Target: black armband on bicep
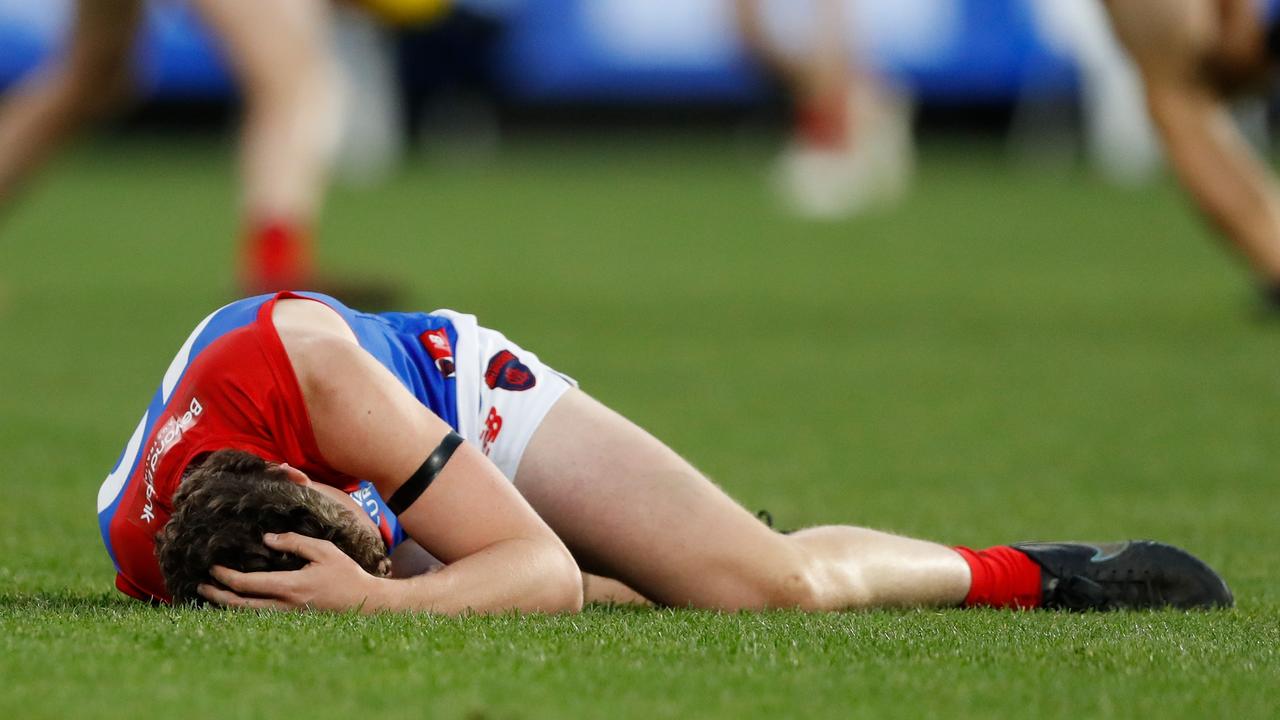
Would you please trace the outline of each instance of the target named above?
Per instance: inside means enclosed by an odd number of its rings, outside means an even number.
[[[463,439],[458,433],[451,431],[440,443],[406,482],[398,488],[387,502],[387,505],[394,514],[399,515],[409,508],[423,493],[442,471]]]

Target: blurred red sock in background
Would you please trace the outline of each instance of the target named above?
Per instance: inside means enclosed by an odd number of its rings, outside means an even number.
[[[251,294],[297,289],[307,289],[307,285],[312,279],[312,246],[310,234],[301,224],[278,220],[271,220],[251,225],[246,235],[243,247],[241,263],[241,280],[244,290]]]
[[[796,134],[806,144],[812,147],[834,150],[843,150],[851,143],[848,95],[847,88],[837,92],[828,92],[800,100],[796,110]]]

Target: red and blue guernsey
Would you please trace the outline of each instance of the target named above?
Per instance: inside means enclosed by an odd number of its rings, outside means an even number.
[[[271,462],[286,462],[308,474],[312,479],[349,491],[379,527],[389,548],[404,538],[396,519],[369,483],[340,473],[326,463],[319,452],[296,378],[270,316],[277,300],[284,297],[313,299],[336,310],[352,328],[361,346],[390,371],[422,403],[457,430],[456,382],[450,364],[442,362],[441,348],[457,347],[456,331],[448,318],[429,314],[384,313],[376,315],[354,311],[332,297],[311,293],[282,293],[239,300],[211,314],[196,327],[174,358],[144,415],[98,495],[98,517],[103,540],[117,570],[116,586],[136,599],[169,602],[155,553],[155,538],[171,516],[171,499],[189,463],[224,447],[251,452]]]

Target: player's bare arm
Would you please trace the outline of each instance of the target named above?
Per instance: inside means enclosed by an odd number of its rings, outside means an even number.
[[[652,605],[652,602],[636,591],[618,580],[582,571],[582,579],[584,604],[594,603],[622,605]],[[390,555],[392,577],[410,577],[438,571],[444,567],[443,563],[422,548],[414,541],[410,539],[398,544]]]
[[[582,582],[577,566],[566,548],[492,463],[470,444],[459,446],[434,481],[398,518],[410,536],[447,566],[437,572],[406,579],[385,579],[366,574],[331,544],[291,534],[267,539],[267,543],[312,561],[302,571],[248,574],[218,569],[214,577],[237,593],[209,592],[205,596],[228,605],[378,610],[422,610],[449,614],[511,610],[554,612],[579,610],[582,603]],[[409,395],[385,369],[360,348],[342,320],[331,311],[311,301],[283,301],[275,321],[301,388],[319,447],[326,461],[339,471],[370,480],[384,497],[391,497],[452,430]]]

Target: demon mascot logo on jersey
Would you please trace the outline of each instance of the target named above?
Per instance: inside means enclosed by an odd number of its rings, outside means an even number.
[[[512,391],[523,391],[535,387],[536,379],[527,366],[521,363],[514,354],[506,350],[502,350],[491,358],[488,364],[485,376],[486,385],[490,388],[499,388]]]

